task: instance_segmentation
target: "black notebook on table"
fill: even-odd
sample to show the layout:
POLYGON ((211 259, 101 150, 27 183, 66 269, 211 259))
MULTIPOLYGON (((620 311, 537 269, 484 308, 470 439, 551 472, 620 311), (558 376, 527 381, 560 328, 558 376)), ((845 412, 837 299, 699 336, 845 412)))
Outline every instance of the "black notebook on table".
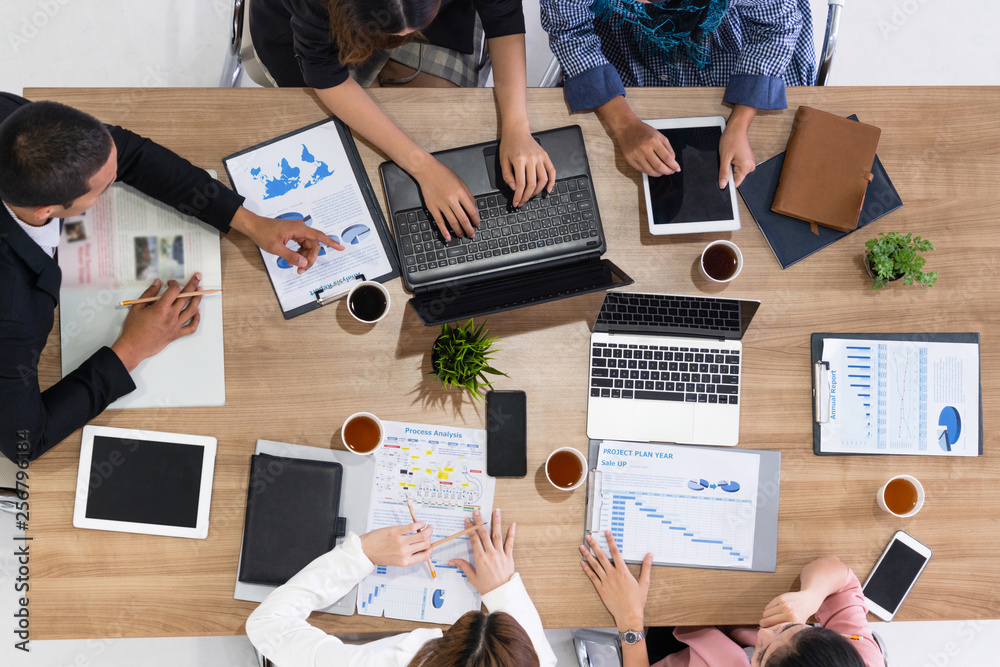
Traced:
MULTIPOLYGON (((817 226, 818 234, 814 234, 809 223, 799 219, 773 212, 771 206, 776 191, 784 160, 785 151, 756 166, 755 171, 748 174, 739 188, 739 192, 769 244, 776 258, 784 269, 835 242, 852 232, 841 232, 827 227, 817 226)), ((877 155, 872 166, 873 179, 868 186, 856 229, 861 228, 902 206, 902 202, 877 155)), ((857 115, 850 115, 849 119, 857 121, 857 115)))
POLYGON ((346 523, 339 513, 343 466, 335 462, 289 458, 259 454, 251 457, 251 467, 239 577, 239 581, 246 583, 281 585, 316 558, 334 549, 337 538, 345 534, 346 523))

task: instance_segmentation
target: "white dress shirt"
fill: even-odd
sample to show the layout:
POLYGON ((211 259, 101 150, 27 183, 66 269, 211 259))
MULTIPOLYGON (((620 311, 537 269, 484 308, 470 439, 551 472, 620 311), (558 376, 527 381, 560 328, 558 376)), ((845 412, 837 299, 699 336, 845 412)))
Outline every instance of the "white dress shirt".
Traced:
MULTIPOLYGON (((311 612, 328 606, 342 597, 373 570, 374 566, 364 553, 358 535, 349 532, 342 545, 314 560, 285 584, 272 592, 251 615, 246 622, 247 635, 257 649, 280 667, 405 667, 424 644, 443 635, 440 628, 423 628, 360 645, 347 645, 306 622, 311 612)), ((483 596, 483 602, 490 612, 501 611, 511 614, 525 630, 532 642, 542 667, 556 666, 556 658, 545 637, 541 622, 518 574, 514 574, 510 581, 483 596)))
POLYGON ((39 226, 35 226, 27 224, 17 217, 11 208, 4 202, 0 201, 7 212, 11 217, 28 235, 31 239, 37 243, 48 256, 53 257, 58 246, 60 234, 58 219, 50 219, 45 225, 39 226))

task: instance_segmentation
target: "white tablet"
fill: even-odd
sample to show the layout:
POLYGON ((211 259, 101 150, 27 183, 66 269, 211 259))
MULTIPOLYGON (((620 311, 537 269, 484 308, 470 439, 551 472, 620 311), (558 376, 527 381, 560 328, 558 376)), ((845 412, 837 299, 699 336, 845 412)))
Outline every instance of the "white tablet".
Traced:
POLYGON ((650 233, 656 235, 731 231, 740 229, 739 213, 731 166, 726 187, 722 190, 718 186, 720 161, 719 152, 719 141, 725 126, 725 119, 721 116, 649 120, 643 121, 656 129, 668 138, 681 168, 680 172, 666 176, 649 177, 643 174, 643 185, 650 233))
POLYGON ((202 539, 207 537, 217 439, 210 437, 93 426, 87 425, 83 432, 73 525, 80 528, 202 539))

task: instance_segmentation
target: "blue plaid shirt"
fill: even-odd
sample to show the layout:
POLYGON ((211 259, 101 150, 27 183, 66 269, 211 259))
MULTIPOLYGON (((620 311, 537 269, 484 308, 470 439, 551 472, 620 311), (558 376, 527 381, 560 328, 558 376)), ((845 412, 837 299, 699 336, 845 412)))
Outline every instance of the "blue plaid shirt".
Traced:
MULTIPOLYGON (((809 0, 732 0, 719 28, 704 38, 710 66, 700 70, 684 56, 676 63, 665 63, 660 53, 642 40, 638 29, 626 21, 596 19, 591 9, 594 0, 541 0, 541 22, 550 37, 550 45, 563 70, 566 99, 572 112, 595 108, 624 93, 624 86, 726 86, 724 102, 764 109, 786 109, 785 85, 814 85, 816 67, 809 0)), ((607 0, 616 19, 631 9, 619 0, 607 0)))

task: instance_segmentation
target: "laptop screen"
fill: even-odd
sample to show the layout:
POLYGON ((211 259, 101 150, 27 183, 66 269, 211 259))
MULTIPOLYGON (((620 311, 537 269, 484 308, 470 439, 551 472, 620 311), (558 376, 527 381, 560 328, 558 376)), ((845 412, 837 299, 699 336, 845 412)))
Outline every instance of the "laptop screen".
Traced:
POLYGON ((692 296, 625 292, 609 292, 606 296, 594 326, 594 332, 693 336, 737 340, 742 338, 759 306, 759 301, 692 296))
POLYGON ((622 287, 632 284, 633 280, 610 261, 599 259, 596 255, 585 262, 574 262, 559 268, 544 267, 535 272, 517 275, 476 285, 463 285, 456 282, 417 295, 409 301, 423 323, 427 326, 464 320, 470 318, 588 293, 622 287))

